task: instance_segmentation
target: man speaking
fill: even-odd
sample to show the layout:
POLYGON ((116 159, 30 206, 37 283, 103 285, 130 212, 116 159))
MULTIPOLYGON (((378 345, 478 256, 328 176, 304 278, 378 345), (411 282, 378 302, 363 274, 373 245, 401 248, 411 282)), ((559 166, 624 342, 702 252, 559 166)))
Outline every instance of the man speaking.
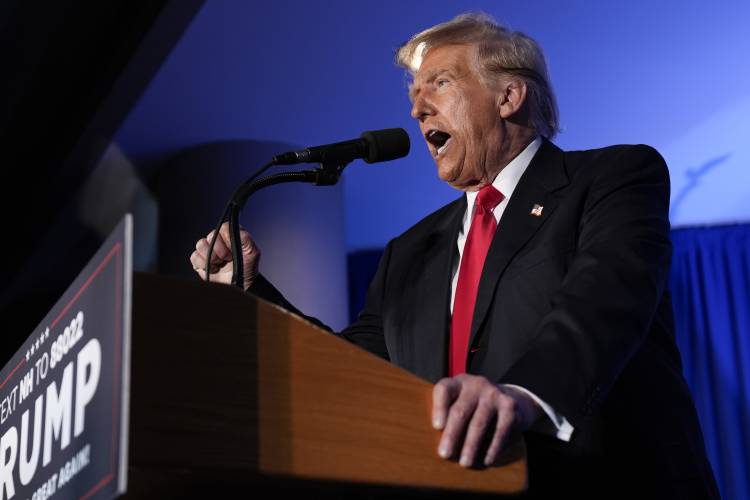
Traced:
MULTIPOLYGON (((550 142, 559 127, 557 109, 543 54, 534 40, 498 25, 484 15, 468 14, 418 33, 398 51, 397 63, 411 71, 411 107, 442 180, 465 193, 388 243, 358 320, 339 334, 350 341, 434 383, 433 426, 443 432, 437 453, 466 467, 492 466, 511 434, 524 431, 528 448, 530 496, 595 494, 601 498, 628 497, 638 494, 658 498, 718 498, 694 407, 683 377, 673 332, 671 303, 666 287, 671 255, 668 214, 670 177, 661 155, 648 146, 617 146, 587 151, 564 152, 550 142)), ((260 251, 244 230, 242 236, 245 289, 298 313, 258 271, 260 251)), ((210 280, 231 283, 232 261, 226 224, 220 232, 210 266, 210 280)), ((199 275, 205 272, 209 236, 198 241, 190 260, 199 275)))

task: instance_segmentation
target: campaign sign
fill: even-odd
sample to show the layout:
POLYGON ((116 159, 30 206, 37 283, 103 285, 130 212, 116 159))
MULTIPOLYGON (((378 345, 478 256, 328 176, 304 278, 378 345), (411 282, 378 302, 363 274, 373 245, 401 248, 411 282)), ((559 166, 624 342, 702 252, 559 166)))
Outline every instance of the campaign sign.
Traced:
POLYGON ((126 485, 129 376, 132 217, 127 214, 117 228, 44 319, 0 372, 0 500, 15 498, 24 500, 112 498, 124 493, 126 485))

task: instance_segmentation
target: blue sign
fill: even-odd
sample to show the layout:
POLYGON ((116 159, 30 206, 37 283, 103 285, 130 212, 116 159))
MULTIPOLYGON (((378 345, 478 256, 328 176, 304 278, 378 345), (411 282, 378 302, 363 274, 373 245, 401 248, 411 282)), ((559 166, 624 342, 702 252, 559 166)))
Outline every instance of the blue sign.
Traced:
POLYGON ((15 498, 26 500, 112 498, 124 493, 126 488, 129 379, 132 217, 128 214, 56 304, 0 373, 0 500, 15 498))

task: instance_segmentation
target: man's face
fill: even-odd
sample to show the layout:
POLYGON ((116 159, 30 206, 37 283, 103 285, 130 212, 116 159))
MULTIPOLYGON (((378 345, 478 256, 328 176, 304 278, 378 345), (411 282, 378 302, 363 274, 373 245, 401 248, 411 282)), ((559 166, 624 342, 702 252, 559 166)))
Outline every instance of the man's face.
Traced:
POLYGON ((505 131, 497 103, 497 93, 487 88, 481 81, 477 66, 474 45, 447 45, 430 50, 415 75, 410 94, 413 104, 412 117, 418 120, 430 152, 437 165, 439 177, 457 189, 466 190, 475 190, 490 182, 503 166, 503 143, 505 131))

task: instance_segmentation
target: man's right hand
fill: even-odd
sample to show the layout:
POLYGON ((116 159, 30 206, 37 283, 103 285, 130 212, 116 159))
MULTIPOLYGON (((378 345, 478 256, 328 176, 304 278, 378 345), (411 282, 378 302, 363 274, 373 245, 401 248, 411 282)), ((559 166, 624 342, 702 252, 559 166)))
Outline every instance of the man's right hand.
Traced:
MULTIPOLYGON (((212 253, 210 265, 209 281, 227 284, 231 284, 233 272, 232 254, 230 240, 229 224, 225 222, 221 227, 212 253)), ((245 291, 249 288, 257 275, 260 256, 260 250, 245 229, 241 229, 240 234, 242 257, 244 274, 243 281, 245 291)), ((206 237, 197 241, 195 250, 190 256, 190 261, 194 269, 201 279, 205 279, 205 273, 208 250, 214 231, 211 231, 206 237)))

